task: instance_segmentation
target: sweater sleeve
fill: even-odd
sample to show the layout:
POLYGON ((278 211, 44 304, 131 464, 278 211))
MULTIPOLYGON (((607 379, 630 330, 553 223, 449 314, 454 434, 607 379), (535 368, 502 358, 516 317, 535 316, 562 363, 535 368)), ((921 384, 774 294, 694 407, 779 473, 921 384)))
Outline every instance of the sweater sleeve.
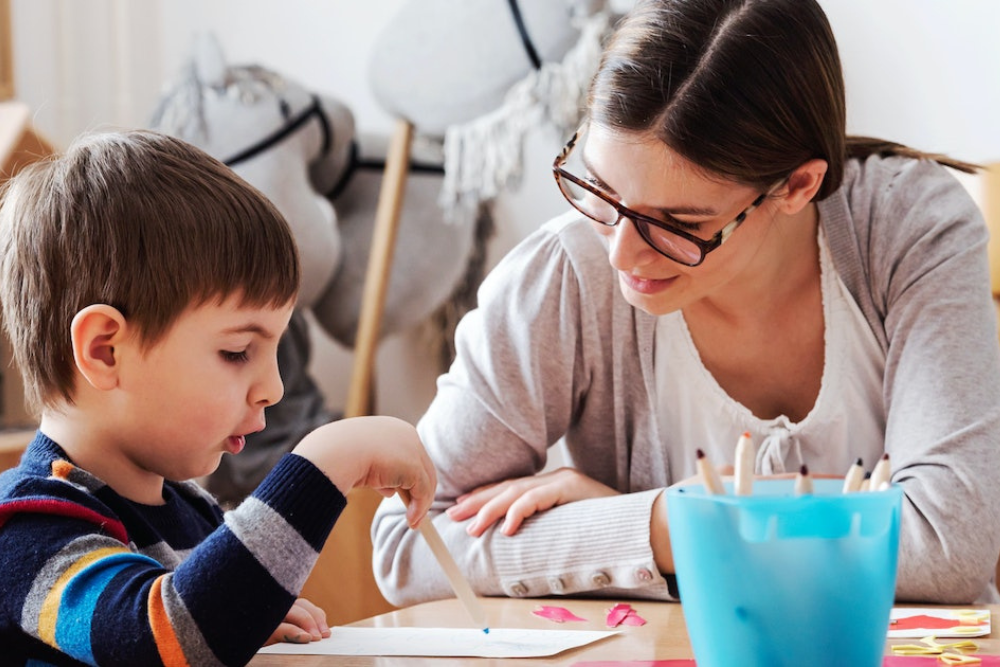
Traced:
MULTIPOLYGON (((668 597, 666 584, 654 565, 649 534, 652 502, 659 490, 628 495, 628 464, 616 460, 616 430, 627 431, 622 414, 615 416, 615 389, 609 368, 616 354, 610 330, 597 322, 611 320, 611 296, 618 287, 610 279, 604 289, 595 289, 585 277, 609 271, 607 255, 599 245, 587 252, 566 247, 580 242, 580 236, 568 237, 564 227, 551 223, 510 252, 485 281, 479 295, 479 307, 464 318, 456 333, 457 359, 449 371, 438 380, 438 393, 417 428, 438 471, 439 487, 432 511, 435 525, 475 590, 482 595, 534 596, 579 593, 615 595, 628 588, 632 597, 668 597), (615 497, 580 501, 558 506, 529 518, 513 536, 504 536, 495 524, 479 537, 468 536, 465 522, 454 522, 443 512, 459 495, 489 483, 538 473, 545 465, 548 448, 581 423, 593 424, 587 435, 593 444, 585 461, 573 461, 583 472, 624 493, 615 497)), ((403 605, 451 595, 448 583, 420 535, 407 529, 402 504, 390 498, 381 504, 372 527, 375 575, 384 595, 393 603, 403 605)), ((593 247, 597 237, 584 237, 593 247)))
POLYGON ((903 486, 904 494, 897 592, 899 600, 944 603, 967 603, 996 596, 990 583, 1000 549, 1000 455, 1000 352, 995 311, 991 295, 986 247, 988 234, 979 210, 960 184, 935 162, 902 162, 884 181, 867 184, 877 194, 857 199, 871 201, 870 264, 874 299, 884 318, 887 352, 884 397, 888 413, 885 447, 892 459, 893 481, 903 486))
MULTIPOLYGON (((5 592, 2 610, 3 634, 16 632, 29 638, 26 655, 48 657, 52 648, 80 662, 95 665, 241 665, 247 663, 282 620, 293 603, 346 500, 324 474, 303 458, 286 454, 248 500, 226 515, 225 521, 172 571, 120 541, 121 534, 110 518, 102 525, 79 511, 47 511, 41 514, 28 508, 10 518, 0 531, 0 586, 5 592)), ((46 480, 49 492, 59 484, 66 487, 58 501, 66 507, 92 505, 89 494, 68 483, 46 480)))

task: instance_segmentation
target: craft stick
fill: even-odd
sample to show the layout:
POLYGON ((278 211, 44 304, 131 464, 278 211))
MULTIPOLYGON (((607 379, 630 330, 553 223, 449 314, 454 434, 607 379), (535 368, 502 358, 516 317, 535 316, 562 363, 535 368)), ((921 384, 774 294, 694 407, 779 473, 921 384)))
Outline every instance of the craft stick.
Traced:
POLYGON ((738 495, 752 495, 752 489, 755 467, 756 454, 754 444, 749 432, 744 432, 738 440, 735 451, 734 492, 738 495))
POLYGON ((718 472, 710 463, 707 459, 703 450, 698 449, 696 453, 697 458, 696 463, 698 471, 702 478, 706 490, 709 494, 718 495, 725 495, 725 490, 718 472))
MULTIPOLYGON (((418 528, 441 567, 457 597, 463 605, 477 627, 481 627, 484 633, 490 633, 485 613, 478 598, 465 577, 461 572, 429 516, 425 516, 418 526, 418 528)), ((409 493, 403 489, 397 489, 398 494, 405 504, 409 506, 410 498, 409 493)))
POLYGON ((850 467, 844 478, 843 493, 851 493, 858 492, 864 479, 864 471, 862 458, 859 457, 850 467))
POLYGON ((870 491, 878 491, 883 483, 889 481, 891 472, 890 460, 889 453, 885 452, 872 471, 870 479, 869 488, 870 491))
POLYGON ((807 465, 803 464, 795 480, 794 491, 796 495, 806 495, 814 493, 814 487, 811 475, 809 473, 807 465))

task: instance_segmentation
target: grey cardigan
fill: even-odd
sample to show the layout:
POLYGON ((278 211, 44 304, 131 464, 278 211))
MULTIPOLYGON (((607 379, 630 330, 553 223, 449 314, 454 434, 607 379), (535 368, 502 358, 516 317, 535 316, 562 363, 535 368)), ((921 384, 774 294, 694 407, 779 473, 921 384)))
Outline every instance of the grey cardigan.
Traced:
MULTIPOLYGON (((665 578, 656 570, 650 545, 651 505, 658 492, 693 471, 670 471, 663 450, 690 446, 661 431, 654 413, 653 317, 632 307, 622 297, 604 245, 587 221, 569 213, 548 223, 512 250, 482 284, 478 308, 463 319, 457 333, 457 360, 438 381, 438 393, 417 428, 440 474, 434 521, 475 590, 482 595, 537 596, 568 594, 670 599, 665 578), (547 449, 563 437, 574 467, 623 495, 564 504, 530 518, 513 537, 503 536, 494 526, 477 539, 442 512, 457 496, 486 483, 536 473, 545 465, 547 449)), ((885 449, 892 456, 892 480, 905 490, 896 596, 898 600, 949 603, 998 600, 992 577, 1000 548, 1000 362, 996 316, 989 287, 986 226, 973 200, 946 170, 933 162, 876 157, 847 163, 843 187, 818 206, 837 271, 859 305, 886 354, 883 396, 887 413, 885 449)), ((372 526, 375 577, 388 600, 399 606, 451 595, 447 581, 419 534, 407 528, 401 503, 391 498, 381 504, 372 526)))

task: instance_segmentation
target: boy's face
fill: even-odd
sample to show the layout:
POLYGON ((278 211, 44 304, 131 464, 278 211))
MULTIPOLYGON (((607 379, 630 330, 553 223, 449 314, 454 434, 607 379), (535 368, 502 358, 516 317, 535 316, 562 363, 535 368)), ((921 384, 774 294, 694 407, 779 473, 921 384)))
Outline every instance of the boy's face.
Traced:
POLYGON ((224 452, 237 453, 244 447, 244 436, 265 428, 264 408, 279 401, 284 391, 277 367, 277 344, 292 315, 293 303, 279 309, 240 306, 238 298, 232 296, 220 305, 213 302, 185 311, 161 340, 143 352, 136 343, 119 350, 121 364, 115 422, 125 428, 117 435, 125 462, 140 477, 150 474, 174 481, 199 477, 215 471, 224 452))

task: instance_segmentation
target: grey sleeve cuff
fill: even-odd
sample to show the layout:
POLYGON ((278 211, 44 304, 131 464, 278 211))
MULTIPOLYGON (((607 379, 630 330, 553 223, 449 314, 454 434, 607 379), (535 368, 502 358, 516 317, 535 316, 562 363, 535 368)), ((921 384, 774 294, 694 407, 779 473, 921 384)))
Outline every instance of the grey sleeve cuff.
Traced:
POLYGON ((495 533, 492 539, 494 564, 501 588, 511 597, 533 597, 553 595, 587 594, 612 597, 621 595, 664 600, 676 599, 668 589, 667 579, 659 573, 653 558, 649 529, 653 502, 663 489, 653 489, 648 491, 575 502, 538 514, 526 521, 514 536, 508 537, 495 533))

